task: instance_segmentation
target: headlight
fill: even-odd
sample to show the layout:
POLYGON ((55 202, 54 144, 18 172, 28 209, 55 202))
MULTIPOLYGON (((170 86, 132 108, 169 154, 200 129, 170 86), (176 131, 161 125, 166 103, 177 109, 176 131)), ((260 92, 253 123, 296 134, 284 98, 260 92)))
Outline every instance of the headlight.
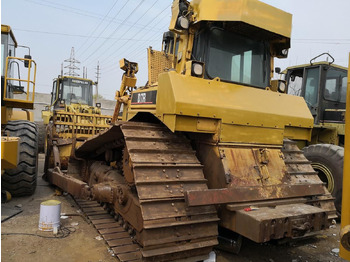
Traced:
POLYGON ((192 66, 192 74, 196 76, 202 76, 203 74, 203 65, 199 63, 193 63, 192 66))
POLYGON ((177 20, 177 26, 182 29, 188 29, 189 27, 189 21, 186 17, 180 16, 177 20))
POLYGON ((282 93, 285 93, 286 89, 286 83, 283 81, 279 81, 278 86, 278 91, 282 93))

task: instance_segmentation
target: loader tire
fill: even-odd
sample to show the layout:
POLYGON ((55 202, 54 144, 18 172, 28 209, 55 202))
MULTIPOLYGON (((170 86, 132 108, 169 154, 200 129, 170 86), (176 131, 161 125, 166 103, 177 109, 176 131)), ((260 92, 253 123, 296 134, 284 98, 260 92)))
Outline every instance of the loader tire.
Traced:
POLYGON ((38 121, 34 123, 36 123, 38 128, 38 153, 43 153, 45 152, 45 148, 46 130, 46 126, 45 126, 43 121, 38 121))
POLYGON ((14 169, 7 169, 2 176, 2 188, 10 192, 12 196, 17 196, 32 195, 35 191, 37 182, 38 160, 38 130, 37 125, 33 122, 22 120, 8 122, 4 130, 6 135, 9 131, 9 136, 20 137, 19 146, 19 153, 18 166, 14 169))
POLYGON ((317 171, 319 176, 322 181, 326 183, 326 187, 335 199, 335 206, 337 210, 338 214, 341 214, 342 190, 343 166, 344 148, 335 145, 327 144, 317 144, 306 147, 303 149, 305 157, 312 162, 312 167, 317 171))

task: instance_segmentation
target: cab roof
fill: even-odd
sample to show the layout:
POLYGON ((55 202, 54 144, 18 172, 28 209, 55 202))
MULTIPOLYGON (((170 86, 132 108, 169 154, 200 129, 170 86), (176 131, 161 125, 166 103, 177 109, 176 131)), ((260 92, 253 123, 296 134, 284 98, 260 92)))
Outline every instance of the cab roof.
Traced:
POLYGON ((289 38, 291 37, 292 18, 291 14, 257 0, 215 0, 217 1, 209 0, 193 0, 190 4, 194 12, 193 17, 196 22, 203 21, 240 21, 282 36, 289 38))
POLYGON ((10 26, 8 25, 3 25, 2 23, 1 28, 1 33, 4 34, 10 34, 11 38, 12 38, 15 44, 16 49, 17 47, 17 42, 14 35, 12 30, 10 26))
POLYGON ((282 74, 286 74, 288 70, 289 70, 308 67, 322 65, 327 65, 343 70, 348 70, 348 68, 338 65, 324 61, 320 61, 322 62, 317 62, 310 64, 312 63, 307 64, 303 64, 294 66, 288 67, 284 70, 283 69, 282 74))
POLYGON ((59 76, 58 79, 62 79, 66 78, 79 80, 84 81, 88 81, 94 83, 94 81, 89 79, 79 77, 73 76, 69 76, 63 75, 65 76, 59 76))

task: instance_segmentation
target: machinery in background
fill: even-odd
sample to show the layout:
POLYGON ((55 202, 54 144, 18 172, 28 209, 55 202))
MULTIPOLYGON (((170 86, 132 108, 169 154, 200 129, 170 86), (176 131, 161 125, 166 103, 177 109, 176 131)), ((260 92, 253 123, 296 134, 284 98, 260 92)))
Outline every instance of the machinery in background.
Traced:
POLYGON ((41 150, 46 152, 44 174, 47 170, 47 167, 52 150, 56 148, 60 150, 60 154, 54 162, 60 162, 66 168, 72 150, 80 143, 89 137, 94 135, 109 127, 111 120, 111 116, 101 114, 101 104, 97 103, 93 107, 93 88, 94 82, 88 79, 70 76, 60 76, 54 80, 51 95, 51 103, 42 112, 42 116, 45 133, 41 136, 45 141, 42 142, 43 147, 46 146, 46 150, 41 150))
POLYGON ((310 111, 314 118, 314 125, 310 142, 300 142, 299 144, 308 160, 312 161, 312 166, 318 173, 321 180, 326 183, 328 191, 335 197, 335 205, 339 214, 341 213, 342 188, 343 167, 345 126, 345 115, 347 84, 347 68, 334 64, 334 60, 332 56, 327 53, 324 53, 310 60, 310 64, 300 65, 287 68, 281 73, 285 75, 287 87, 287 92, 304 97, 310 111), (330 62, 312 62, 322 55, 328 55, 332 61, 330 62))
MULTIPOLYGON (((286 58, 290 45, 291 15, 257 0, 194 1, 174 0, 169 31, 163 34, 162 52, 148 48, 148 82, 145 86, 136 88, 137 63, 121 59, 120 68, 125 71, 120 91, 116 93, 117 103, 112 124, 107 130, 67 148, 64 140, 55 139, 59 134, 49 139, 46 172, 48 180, 77 198, 95 200, 105 207, 124 228, 123 238, 105 239, 119 257, 149 261, 197 261, 205 259, 213 247, 219 244, 227 250, 238 252, 242 236, 259 243, 285 238, 299 238, 312 235, 328 228, 332 219, 336 218, 336 211, 332 197, 298 146, 296 141, 308 141, 311 137, 314 120, 303 98, 286 94, 279 82, 274 88, 272 81, 274 58, 286 58), (64 160, 60 157, 64 151, 70 154, 64 160), (122 121, 117 121, 123 104, 122 121)), ((70 125, 61 121, 53 124, 53 130, 71 130, 70 125)), ((98 221, 102 232, 110 232, 116 230, 109 224, 98 221)), ((90 214, 97 210, 86 201, 90 214)))
POLYGON ((37 178, 37 164, 38 138, 37 127, 33 120, 33 114, 34 102, 36 67, 36 62, 30 57, 30 48, 18 45, 10 26, 6 25, 1 25, 1 43, 2 47, 1 58, 2 67, 1 82, 1 155, 2 175, 1 179, 2 187, 2 201, 10 198, 10 195, 16 196, 29 195, 33 194, 36 188, 37 178), (22 58, 16 57, 16 51, 19 47, 29 49, 29 54, 22 58))
MULTIPOLYGON (((340 256, 345 259, 350 261, 350 138, 350 92, 347 92, 347 96, 346 101, 347 102, 346 109, 347 114, 346 115, 346 135, 344 147, 345 148, 344 161, 343 186, 344 190, 343 191, 342 216, 341 224, 340 241, 341 245, 340 246, 340 256)), ((347 83, 348 90, 350 90, 350 53, 349 55, 349 67, 347 83)))

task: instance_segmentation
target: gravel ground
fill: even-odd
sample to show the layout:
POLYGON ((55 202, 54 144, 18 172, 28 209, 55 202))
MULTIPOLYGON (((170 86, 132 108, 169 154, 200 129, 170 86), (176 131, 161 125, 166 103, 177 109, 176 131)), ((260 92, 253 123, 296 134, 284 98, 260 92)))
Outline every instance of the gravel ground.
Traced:
MULTIPOLYGON (((109 261, 113 262, 118 261, 108 252, 108 248, 103 240, 95 239, 98 235, 97 231, 79 214, 75 203, 69 195, 56 196, 54 188, 41 179, 41 174, 36 192, 33 196, 14 199, 4 205, 11 208, 19 204, 24 211, 1 224, 1 261, 41 261, 46 262, 65 261, 70 262, 81 261, 92 262, 109 261), (20 235, 2 235, 5 233, 22 233, 37 234, 48 237, 53 237, 52 233, 38 231, 38 225, 39 219, 40 203, 49 199, 55 199, 62 202, 62 208, 61 212, 75 215, 61 220, 62 226, 76 231, 71 233, 65 238, 42 238, 37 236, 18 234, 20 235)), ((216 262, 227 262, 231 261, 238 262, 337 262, 346 261, 339 257, 336 249, 339 248, 339 225, 337 224, 319 236, 303 240, 282 245, 272 243, 264 244, 257 244, 251 241, 244 239, 241 251, 238 255, 231 254, 220 250, 216 250, 216 262)), ((39 156, 39 170, 43 169, 43 155, 39 156)))

